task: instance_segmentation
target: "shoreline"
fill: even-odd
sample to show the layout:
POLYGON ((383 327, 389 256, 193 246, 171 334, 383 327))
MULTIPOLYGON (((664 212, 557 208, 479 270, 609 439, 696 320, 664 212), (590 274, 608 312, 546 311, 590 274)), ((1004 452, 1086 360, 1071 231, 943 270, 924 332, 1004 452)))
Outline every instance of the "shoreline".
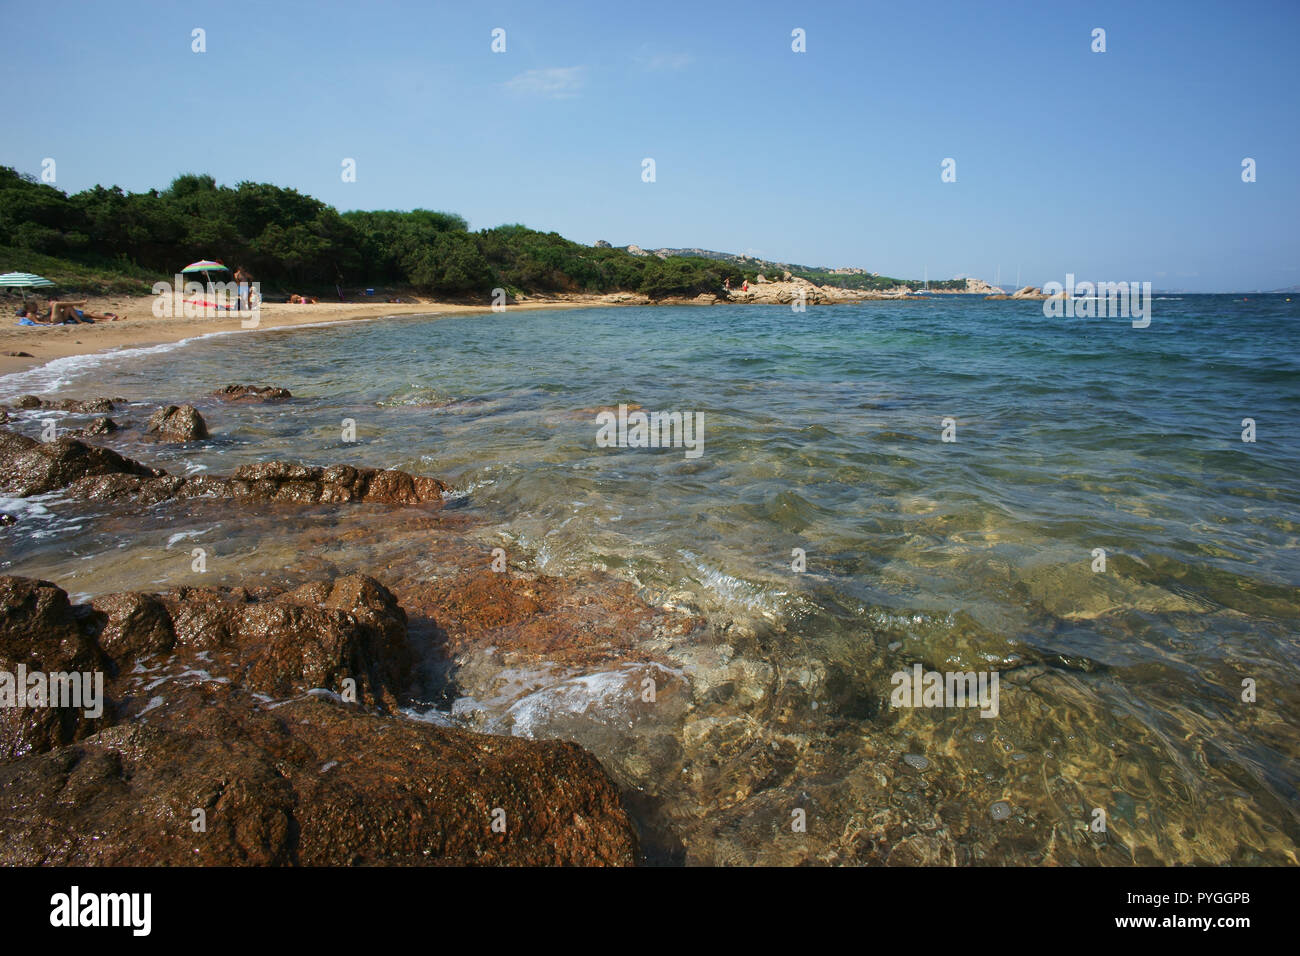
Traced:
MULTIPOLYGON (((419 299, 412 303, 327 302, 310 305, 263 303, 257 328, 243 329, 239 312, 210 317, 153 317, 153 295, 114 295, 88 298, 86 311, 123 315, 123 320, 56 326, 0 325, 0 379, 44 366, 56 360, 174 344, 204 336, 421 315, 454 315, 492 312, 492 305, 419 299)), ((784 282, 752 287, 748 292, 733 289, 729 300, 705 294, 694 297, 670 297, 658 300, 636 293, 568 293, 515 299, 507 305, 508 310, 541 310, 629 306, 789 305, 793 294, 802 287, 808 305, 855 304, 874 301, 925 301, 921 297, 814 286, 809 283, 784 282)))
MULTIPOLYGON (((151 310, 154 296, 110 296, 90 298, 85 309, 96 312, 114 312, 126 318, 85 324, 37 327, 10 325, 0 327, 0 378, 38 368, 59 359, 93 355, 110 355, 114 352, 173 344, 214 334, 229 334, 382 319, 414 315, 449 315, 491 312, 491 306, 429 301, 410 303, 322 303, 313 305, 263 304, 257 328, 242 328, 240 312, 212 317, 153 317, 151 310)), ((593 307, 626 304, 625 297, 576 295, 566 297, 529 299, 511 303, 509 309, 534 310, 593 307)))

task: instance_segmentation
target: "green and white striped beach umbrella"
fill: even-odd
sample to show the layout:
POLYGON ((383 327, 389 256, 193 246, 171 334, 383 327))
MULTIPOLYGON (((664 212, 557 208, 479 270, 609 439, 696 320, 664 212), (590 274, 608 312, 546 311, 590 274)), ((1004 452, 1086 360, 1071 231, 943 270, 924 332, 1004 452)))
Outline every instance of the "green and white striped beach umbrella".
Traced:
POLYGON ((55 283, 43 277, 31 273, 15 272, 0 275, 0 287, 17 288, 36 288, 53 287, 55 283))

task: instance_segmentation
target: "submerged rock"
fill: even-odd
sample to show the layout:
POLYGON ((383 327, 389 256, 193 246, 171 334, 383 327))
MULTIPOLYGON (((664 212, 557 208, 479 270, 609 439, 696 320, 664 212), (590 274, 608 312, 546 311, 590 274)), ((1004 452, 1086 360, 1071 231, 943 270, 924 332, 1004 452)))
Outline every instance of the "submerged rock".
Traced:
POLYGON ((193 406, 188 404, 181 406, 171 405, 158 409, 150 418, 145 431, 165 441, 180 442, 205 439, 209 434, 204 419, 193 406))
POLYGON ((75 430, 72 434, 75 436, 94 436, 108 434, 112 433, 118 430, 119 426, 111 418, 105 417, 99 417, 92 420, 89 424, 82 428, 75 430))
POLYGON ((117 593, 74 608, 63 591, 48 582, 0 577, 0 655, 6 668, 22 660, 52 669, 97 669, 107 674, 109 704, 96 722, 50 708, 5 711, 4 750, 0 754, 0 865, 630 864, 637 856, 636 837, 615 787, 592 756, 574 743, 485 736, 391 715, 406 699, 413 668, 404 612, 390 592, 371 578, 354 576, 286 591, 186 587, 162 594, 117 593))
POLYGON ((287 399, 293 397, 288 389, 271 386, 258 386, 238 384, 230 384, 219 389, 212 394, 213 398, 229 402, 246 401, 266 401, 287 399))

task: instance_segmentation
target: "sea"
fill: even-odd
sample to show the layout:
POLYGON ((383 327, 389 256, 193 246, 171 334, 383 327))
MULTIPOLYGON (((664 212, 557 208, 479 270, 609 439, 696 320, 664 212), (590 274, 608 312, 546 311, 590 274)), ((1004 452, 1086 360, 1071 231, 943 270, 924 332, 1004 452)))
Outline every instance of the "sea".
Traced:
MULTIPOLYGON (((208 336, 178 344, 67 359, 0 379, 0 403, 25 395, 126 398, 128 416, 201 398, 229 382, 284 386, 294 397, 283 403, 200 404, 213 437, 185 445, 156 445, 131 431, 105 444, 176 474, 223 473, 263 460, 370 465, 436 476, 452 486, 442 509, 483 549, 502 548, 514 574, 572 579, 699 623, 670 637, 661 630, 616 661, 515 663, 509 681, 486 676, 497 656, 451 662, 468 676, 400 718, 527 736, 564 736, 587 745, 622 787, 652 864, 1297 864, 1300 795, 1300 296, 1155 295, 1146 328, 1121 317, 1048 317, 1041 303, 949 296, 820 307, 626 307, 407 317, 208 336), (608 677, 652 660, 685 688, 661 715, 608 677)), ((0 531, 0 572, 53 580, 81 602, 114 590, 281 584, 344 572, 408 582, 446 572, 399 509, 367 505, 256 512, 193 502, 124 509, 56 494, 0 501, 19 521, 0 531)), ((73 428, 87 417, 44 410, 17 413, 9 426, 37 437, 47 421, 73 428)))

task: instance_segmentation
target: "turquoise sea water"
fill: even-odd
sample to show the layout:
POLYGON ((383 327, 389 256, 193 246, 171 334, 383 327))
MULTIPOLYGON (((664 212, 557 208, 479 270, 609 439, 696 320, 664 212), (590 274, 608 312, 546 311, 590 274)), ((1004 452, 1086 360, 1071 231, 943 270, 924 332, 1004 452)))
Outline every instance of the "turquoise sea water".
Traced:
MULTIPOLYGON (((287 405, 227 406, 209 414, 214 440, 183 448, 114 445, 172 470, 224 471, 267 458, 379 465, 439 476, 455 487, 454 505, 537 570, 574 577, 601 571, 629 581, 653 602, 692 609, 708 618, 731 671, 685 666, 709 691, 655 732, 673 744, 628 759, 611 720, 572 729, 645 804, 638 805, 654 857, 693 862, 1018 862, 1297 862, 1300 770, 1300 533, 1300 304, 1274 295, 1157 297, 1151 327, 1135 330, 1126 319, 1045 319, 1040 303, 928 300, 825 307, 618 308, 394 320, 232 336, 0 379, 0 400, 57 386, 58 396, 120 395, 143 402, 181 402, 233 381, 287 386, 296 398, 287 405), (1000 714, 890 708, 890 675, 919 661, 928 669, 998 670, 1003 676, 1000 714), (649 411, 703 413, 704 451, 597 447, 597 412, 623 403, 649 411), (818 823, 802 835, 786 832, 796 804, 818 823), (355 420, 358 442, 342 441, 342 420, 355 420), (1244 418, 1255 420, 1256 442, 1242 442, 1244 418), (794 548, 806 552, 806 571, 791 570, 794 548), (1090 828, 1099 807, 1110 823, 1105 833, 1090 828), (1254 681, 1256 700, 1242 701, 1243 681, 1254 681)), ((155 556, 176 531, 165 508, 130 528, 58 496, 39 502, 0 542, 0 570, 51 578, 78 595, 186 581, 187 567, 155 556)), ((193 533, 237 541, 242 563, 205 583, 238 583, 251 567, 271 578, 286 562, 237 520, 217 518, 193 533)), ((374 541, 356 545, 357 571, 376 559, 374 541)), ((348 544, 330 550, 335 567, 348 565, 348 544)), ((279 528, 278 545, 291 547, 295 528, 279 528)), ((18 425, 34 435, 39 414, 18 425)))

